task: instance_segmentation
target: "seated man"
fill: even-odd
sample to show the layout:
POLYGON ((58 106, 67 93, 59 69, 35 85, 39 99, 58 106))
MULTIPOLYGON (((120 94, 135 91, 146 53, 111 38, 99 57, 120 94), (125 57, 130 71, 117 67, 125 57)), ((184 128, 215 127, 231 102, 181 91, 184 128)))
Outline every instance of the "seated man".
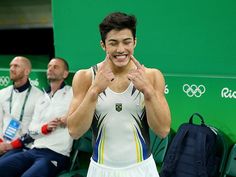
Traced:
POLYGON ((31 84, 29 80, 29 76, 32 68, 30 60, 28 58, 21 56, 15 56, 10 63, 9 74, 10 79, 13 83, 13 84, 1 90, 0 91, 0 155, 8 150, 7 143, 8 142, 21 136, 26 133, 27 133, 29 124, 30 124, 34 110, 37 99, 34 99, 43 95, 42 91, 31 84))
MULTIPOLYGON (((35 139, 31 149, 26 151, 13 154, 2 159, 0 159, 0 176, 3 177, 51 177, 57 176, 57 174, 66 169, 69 164, 69 156, 73 141, 68 132, 66 125, 66 117, 70 102, 72 98, 72 90, 70 86, 65 85, 64 79, 68 76, 68 64, 64 59, 58 58, 54 58, 49 62, 47 72, 47 77, 50 84, 50 89, 42 97, 34 99, 38 99, 33 116, 32 121, 29 127, 29 135, 34 139, 35 139)), ((10 144, 12 148, 19 148, 23 145, 21 140, 17 139, 10 144)))

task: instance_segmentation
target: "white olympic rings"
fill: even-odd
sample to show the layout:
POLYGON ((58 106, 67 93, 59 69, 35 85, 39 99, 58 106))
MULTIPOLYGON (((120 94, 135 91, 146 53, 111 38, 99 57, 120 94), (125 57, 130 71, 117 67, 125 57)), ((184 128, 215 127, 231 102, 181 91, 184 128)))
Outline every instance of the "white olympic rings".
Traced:
POLYGON ((196 96, 194 97, 199 97, 203 94, 205 93, 206 89, 204 85, 200 85, 198 86, 194 84, 190 85, 186 84, 183 85, 183 90, 187 95, 187 96, 191 97, 196 96))
POLYGON ((0 86, 4 86, 4 87, 8 85, 10 83, 10 79, 9 76, 0 76, 0 86))

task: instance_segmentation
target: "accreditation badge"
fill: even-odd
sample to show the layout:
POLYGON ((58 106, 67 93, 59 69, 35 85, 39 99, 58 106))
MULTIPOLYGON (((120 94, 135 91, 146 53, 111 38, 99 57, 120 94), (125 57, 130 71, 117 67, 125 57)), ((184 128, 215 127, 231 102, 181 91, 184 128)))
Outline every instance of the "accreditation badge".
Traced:
POLYGON ((4 139, 11 141, 15 138, 16 135, 20 128, 21 124, 21 122, 13 118, 12 118, 8 126, 7 127, 3 137, 4 137, 4 139))

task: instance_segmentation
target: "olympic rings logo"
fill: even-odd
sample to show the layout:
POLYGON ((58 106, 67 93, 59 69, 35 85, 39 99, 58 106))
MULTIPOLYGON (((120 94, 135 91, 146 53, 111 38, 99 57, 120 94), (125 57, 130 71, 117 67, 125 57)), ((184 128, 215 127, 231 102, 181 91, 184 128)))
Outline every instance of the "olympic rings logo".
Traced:
POLYGON ((186 84, 183 85, 183 90, 187 95, 189 97, 194 97, 192 96, 199 97, 203 94, 205 93, 206 89, 204 85, 200 85, 198 86, 194 84, 190 85, 186 84))
POLYGON ((37 77, 35 80, 32 80, 30 77, 29 79, 31 84, 37 87, 39 86, 39 82, 37 77))
POLYGON ((8 85, 10 83, 10 79, 9 76, 0 76, 0 86, 4 86, 4 87, 8 85))

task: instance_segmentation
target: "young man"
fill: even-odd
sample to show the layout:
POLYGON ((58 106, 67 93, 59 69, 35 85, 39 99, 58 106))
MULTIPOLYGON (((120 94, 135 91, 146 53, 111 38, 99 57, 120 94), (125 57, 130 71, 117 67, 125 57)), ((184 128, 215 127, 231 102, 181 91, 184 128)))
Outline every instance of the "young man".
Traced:
MULTIPOLYGON (((32 147, 32 149, 10 155, 0 160, 0 176, 3 177, 41 177, 52 177, 57 176, 57 174, 66 169, 69 163, 69 156, 73 141, 69 134, 66 124, 66 117, 72 97, 72 90, 70 86, 65 85, 64 79, 65 80, 69 74, 67 62, 63 59, 59 58, 54 58, 49 62, 47 72, 47 77, 50 84, 50 89, 40 98, 34 98, 38 100, 35 109, 32 121, 29 127, 29 134, 34 140, 32 147)), ((11 143, 12 148, 19 148, 23 146, 25 142, 20 139, 18 139, 11 143)))
POLYGON ((88 173, 88 177, 116 177, 120 176, 131 177, 135 176, 142 177, 159 177, 152 155, 150 151, 149 127, 162 137, 166 136, 170 129, 170 125, 171 121, 169 108, 164 95, 165 84, 163 76, 159 70, 146 68, 137 61, 133 56, 136 43, 136 17, 118 12, 109 15, 100 23, 101 45, 106 54, 105 60, 90 69, 78 71, 74 77, 72 86, 74 96, 70 108, 68 120, 68 126, 70 134, 73 138, 80 138, 91 126, 93 133, 93 153, 88 173))
POLYGON ((14 84, 5 88, 0 91, 0 150, 0 154, 5 152, 8 150, 8 146, 6 146, 6 142, 8 142, 23 135, 28 131, 28 127, 31 121, 33 113, 37 99, 34 98, 39 98, 43 93, 41 90, 30 84, 29 79, 29 75, 31 71, 31 63, 29 59, 25 57, 21 56, 17 56, 11 61, 10 66, 10 78, 13 83, 14 84))

